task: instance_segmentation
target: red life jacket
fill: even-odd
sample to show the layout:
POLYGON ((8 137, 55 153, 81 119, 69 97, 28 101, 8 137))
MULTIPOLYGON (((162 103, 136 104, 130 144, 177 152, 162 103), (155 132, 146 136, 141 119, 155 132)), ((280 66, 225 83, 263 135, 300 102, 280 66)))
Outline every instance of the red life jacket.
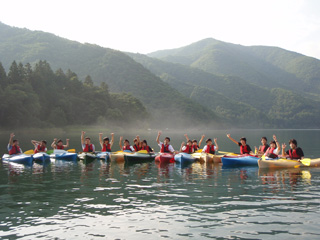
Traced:
POLYGON ((194 151, 197 151, 200 147, 197 145, 192 145, 194 149, 194 151))
POLYGON ((275 148, 273 148, 269 147, 265 153, 265 156, 267 156, 271 158, 277 158, 278 156, 279 155, 275 154, 274 153, 275 148))
POLYGON ((205 152, 208 153, 215 154, 215 151, 213 143, 210 147, 208 144, 205 152))
POLYGON ((111 144, 110 143, 108 144, 103 144, 103 147, 101 151, 104 152, 111 152, 111 144))
POLYGON ((45 149, 46 147, 38 145, 37 144, 36 150, 35 148, 34 153, 45 152, 45 149))
POLYGON ((122 150, 124 151, 127 150, 132 151, 132 148, 131 150, 130 145, 126 145, 128 146, 123 146, 122 150))
POLYGON ((9 152, 10 155, 17 154, 17 153, 21 153, 21 150, 19 146, 15 145, 13 146, 12 146, 11 150, 9 152))
MULTIPOLYGON (((266 152, 266 149, 267 145, 262 145, 260 149, 261 152, 266 152)), ((268 147, 268 149, 269 149, 269 148, 268 147)))
POLYGON ((136 145, 134 145, 133 148, 134 148, 136 152, 142 149, 138 146, 136 145))
POLYGON ((240 153, 243 154, 248 154, 251 152, 247 150, 249 149, 248 148, 247 145, 243 146, 242 144, 240 147, 240 153))
POLYGON ((162 144, 160 152, 163 153, 170 153, 169 148, 170 145, 166 145, 166 146, 163 144, 162 144))
POLYGON ((61 146, 57 145, 56 146, 57 149, 62 149, 63 151, 64 147, 62 144, 61 146))
POLYGON ((83 152, 93 152, 93 145, 92 144, 88 145, 90 144, 85 144, 85 148, 83 148, 83 152))
POLYGON ((186 149, 182 152, 189 153, 190 154, 194 152, 194 149, 192 145, 191 147, 188 145, 186 145, 186 149))
POLYGON ((147 150, 148 152, 152 152, 152 150, 150 146, 142 146, 140 150, 147 150))
POLYGON ((296 149, 292 150, 293 149, 289 149, 289 153, 290 159, 301 159, 301 156, 297 154, 296 149))

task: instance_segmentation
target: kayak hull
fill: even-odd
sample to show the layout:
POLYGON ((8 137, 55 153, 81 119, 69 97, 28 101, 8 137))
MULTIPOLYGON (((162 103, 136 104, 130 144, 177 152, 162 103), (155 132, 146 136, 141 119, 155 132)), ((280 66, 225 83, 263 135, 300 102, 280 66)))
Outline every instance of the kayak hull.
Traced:
POLYGON ((129 155, 134 153, 130 151, 131 152, 121 151, 117 151, 119 152, 111 153, 111 161, 122 162, 124 161, 124 155, 129 155))
POLYGON ((169 163, 174 161, 174 155, 171 153, 160 153, 159 155, 155 157, 155 161, 157 161, 163 163, 169 163))
POLYGON ((221 158, 225 155, 218 155, 207 153, 202 153, 200 159, 200 161, 203 161, 207 163, 220 163, 222 162, 221 158))
POLYGON ((33 159, 31 155, 21 154, 10 155, 8 154, 4 154, 2 158, 2 161, 10 163, 15 163, 27 165, 32 165, 33 161, 33 159))
POLYGON ((90 163, 94 161, 97 157, 94 153, 87 153, 83 152, 83 153, 78 154, 78 158, 81 160, 85 163, 90 163))
POLYGON ((55 158, 57 160, 74 161, 76 161, 78 156, 77 157, 77 153, 70 153, 66 151, 62 150, 54 150, 54 151, 50 156, 51 158, 55 158))
POLYGON ((309 167, 320 167, 320 158, 316 159, 311 159, 310 162, 310 166, 307 166, 297 160, 284 159, 270 160, 266 160, 260 159, 258 162, 259 168, 290 168, 309 167))
POLYGON ((174 160, 177 162, 180 162, 182 164, 187 163, 191 163, 195 161, 197 159, 190 154, 184 153, 179 153, 174 156, 174 160))
POLYGON ((141 162, 145 161, 154 160, 156 156, 153 152, 153 154, 146 153, 142 153, 136 152, 132 154, 125 154, 124 156, 124 160, 128 162, 141 162))
POLYGON ((46 154, 48 153, 41 152, 39 153, 33 154, 32 156, 33 160, 37 163, 45 163, 50 161, 50 155, 46 154))
POLYGON ((101 152, 96 155, 98 159, 102 159, 102 160, 106 161, 110 160, 111 156, 111 153, 109 152, 101 152))
POLYGON ((240 155, 236 156, 223 156, 221 159, 222 163, 224 167, 228 167, 245 166, 258 166, 258 162, 259 158, 255 156, 249 155, 240 155))

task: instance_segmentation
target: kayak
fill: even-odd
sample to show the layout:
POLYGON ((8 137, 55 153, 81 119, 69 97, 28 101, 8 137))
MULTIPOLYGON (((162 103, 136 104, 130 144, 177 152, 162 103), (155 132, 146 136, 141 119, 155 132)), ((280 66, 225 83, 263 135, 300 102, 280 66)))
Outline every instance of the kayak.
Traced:
POLYGON ((320 158, 314 159, 305 159, 301 160, 301 162, 297 160, 295 160, 280 158, 282 159, 272 160, 274 159, 270 160, 266 159, 265 160, 261 159, 258 161, 259 168, 290 168, 309 167, 320 167, 320 158))
POLYGON ((259 158, 257 156, 253 155, 243 154, 245 155, 231 156, 223 156, 221 159, 222 163, 224 167, 243 166, 258 166, 258 162, 259 158))
POLYGON ((128 155, 133 154, 133 152, 125 150, 126 151, 120 151, 111 153, 111 161, 124 161, 124 155, 128 155))
POLYGON ((219 155, 207 153, 201 153, 200 160, 201 161, 203 161, 207 163, 220 163, 222 162, 221 159, 224 155, 219 155))
POLYGON ((84 162, 85 163, 90 163, 94 161, 97 157, 94 153, 84 152, 78 154, 78 158, 84 162))
POLYGON ((109 152, 99 152, 101 153, 97 153, 97 155, 96 155, 98 159, 101 159, 106 161, 110 160, 111 153, 109 152))
POLYGON ((169 163, 174 161, 174 155, 171 153, 161 153, 155 157, 155 161, 157 161, 163 163, 169 163))
POLYGON ((195 161, 197 159, 190 154, 186 153, 179 153, 174 156, 174 160, 177 162, 180 162, 181 164, 186 163, 191 163, 195 161))
POLYGON ((125 154, 124 156, 124 160, 128 162, 139 162, 143 161, 154 160, 156 156, 154 153, 146 153, 136 152, 132 154, 125 154))
POLYGON ((57 159, 58 160, 75 161, 77 160, 77 154, 75 153, 71 153, 67 151, 63 150, 55 149, 51 155, 50 153, 50 157, 53 158, 57 159))
POLYGON ((42 152, 37 153, 32 155, 33 160, 37 163, 45 163, 49 161, 50 161, 50 155, 47 155, 49 154, 42 152))
POLYGON ((33 160, 32 156, 24 154, 13 154, 15 155, 4 154, 2 157, 2 161, 10 163, 10 162, 15 163, 28 165, 32 165, 33 160))

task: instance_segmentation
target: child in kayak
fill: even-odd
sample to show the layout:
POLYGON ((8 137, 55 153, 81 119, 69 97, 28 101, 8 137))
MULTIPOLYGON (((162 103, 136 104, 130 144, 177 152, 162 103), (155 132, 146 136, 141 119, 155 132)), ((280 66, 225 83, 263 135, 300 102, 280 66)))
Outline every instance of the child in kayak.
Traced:
MULTIPOLYGON (((203 140, 205 136, 206 135, 202 135, 201 140, 200 138, 199 145, 196 139, 194 139, 193 138, 192 143, 194 150, 195 151, 199 150, 203 140)), ((184 134, 185 138, 186 137, 188 143, 189 139, 189 138, 187 134, 184 134)))
POLYGON ((212 144, 212 138, 211 140, 210 138, 206 140, 206 144, 208 144, 203 148, 202 152, 205 153, 215 154, 216 151, 218 151, 219 147, 217 143, 217 138, 214 138, 214 141, 215 145, 212 144))
POLYGON ((122 142, 123 138, 121 135, 120 139, 119 144, 121 150, 123 151, 127 150, 128 151, 134 152, 134 149, 131 145, 130 147, 130 143, 128 139, 125 139, 123 142, 124 147, 123 145, 122 147, 122 142))
POLYGON ((145 150, 149 153, 153 153, 153 149, 148 145, 146 140, 143 140, 141 143, 141 149, 139 150, 145 150))
POLYGON ((13 139, 14 135, 15 137, 14 133, 11 133, 10 135, 9 142, 7 148, 10 155, 18 154, 22 153, 22 149, 19 146, 19 141, 17 139, 13 139))
POLYGON ((133 146, 135 152, 139 152, 137 151, 141 150, 141 144, 140 139, 138 134, 135 139, 132 141, 134 141, 134 145, 133 146))
POLYGON ((39 141, 33 140, 31 140, 31 143, 35 146, 34 153, 45 152, 47 152, 47 148, 46 146, 47 142, 44 140, 39 141))
POLYGON ((293 160, 299 160, 304 159, 304 155, 303 150, 299 147, 297 147, 297 141, 295 139, 291 139, 289 142, 290 148, 292 148, 285 152, 286 145, 284 142, 282 145, 282 156, 288 158, 292 159, 293 160))
POLYGON ((94 144, 91 143, 91 141, 90 137, 84 137, 85 132, 83 131, 82 130, 81 137, 81 143, 83 152, 95 152, 95 148, 94 144))
POLYGON ((262 155, 266 152, 269 147, 269 145, 267 143, 267 139, 266 137, 262 137, 261 140, 261 144, 263 144, 259 146, 259 148, 258 150, 255 146, 255 150, 256 154, 261 155, 262 155))
POLYGON ((273 141, 270 141, 270 147, 268 147, 268 148, 264 154, 266 157, 273 158, 273 159, 278 158, 278 156, 280 152, 281 148, 280 150, 280 145, 275 135, 273 135, 273 141))
POLYGON ((63 145, 63 141, 61 139, 57 140, 57 138, 54 138, 53 143, 51 145, 52 148, 55 149, 60 149, 62 150, 69 147, 69 139, 66 139, 66 145, 63 145))
POLYGON ((240 148, 240 154, 253 154, 253 153, 250 147, 246 142, 246 138, 245 137, 241 137, 240 140, 240 142, 237 141, 230 136, 230 134, 227 134, 227 137, 232 141, 237 144, 240 148))
POLYGON ((188 140, 186 145, 185 142, 182 142, 180 149, 180 152, 188 153, 189 154, 194 153, 194 148, 191 140, 188 140))
POLYGON ((101 152, 111 152, 111 149, 113 145, 114 141, 114 133, 111 133, 111 143, 108 137, 106 137, 102 139, 102 134, 104 133, 99 133, 99 141, 102 149, 101 152))
POLYGON ((159 147, 160 147, 160 153, 174 153, 175 151, 172 146, 171 144, 170 146, 170 139, 169 137, 165 137, 165 138, 163 143, 159 141, 161 140, 159 140, 160 136, 162 133, 163 132, 159 131, 156 139, 157 142, 159 147))

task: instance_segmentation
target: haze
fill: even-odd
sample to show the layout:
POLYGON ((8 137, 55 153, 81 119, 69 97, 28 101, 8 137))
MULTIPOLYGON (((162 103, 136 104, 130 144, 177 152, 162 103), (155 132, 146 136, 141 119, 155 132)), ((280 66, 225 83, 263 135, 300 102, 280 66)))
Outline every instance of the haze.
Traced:
POLYGON ((177 0, 173 1, 163 0, 159 1, 141 0, 131 1, 127 0, 109 1, 96 0, 86 1, 73 0, 63 1, 59 0, 51 1, 32 0, 26 1, 18 0, 1 1, 0 16, 0 21, 8 25, 53 33, 59 36, 84 43, 86 42, 123 51, 145 53, 184 46, 202 39, 211 37, 220 40, 243 45, 257 45, 276 46, 320 59, 320 16, 318 12, 320 8, 320 1, 314 0, 241 0, 226 0, 222 1, 208 0, 177 0))

